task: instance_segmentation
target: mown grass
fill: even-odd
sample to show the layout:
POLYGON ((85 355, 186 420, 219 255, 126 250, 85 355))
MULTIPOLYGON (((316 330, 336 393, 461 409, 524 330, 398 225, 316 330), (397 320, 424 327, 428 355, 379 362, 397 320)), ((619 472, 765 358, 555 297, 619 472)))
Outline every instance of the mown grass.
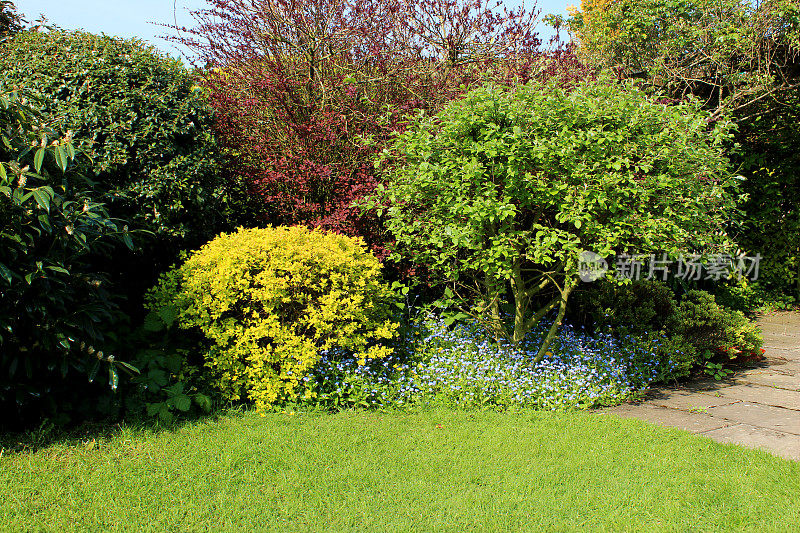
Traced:
POLYGON ((7 530, 294 531, 401 531, 670 530, 790 531, 800 522, 800 464, 637 421, 596 414, 529 412, 521 414, 453 411, 411 413, 347 412, 335 415, 234 414, 161 432, 126 429, 106 440, 54 445, 34 452, 15 452, 0 458, 0 527, 7 530))

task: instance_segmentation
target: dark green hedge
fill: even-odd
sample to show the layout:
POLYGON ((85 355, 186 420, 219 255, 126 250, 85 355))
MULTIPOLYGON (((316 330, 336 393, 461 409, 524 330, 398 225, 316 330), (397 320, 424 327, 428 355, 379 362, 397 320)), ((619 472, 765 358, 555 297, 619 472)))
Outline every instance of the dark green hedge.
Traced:
POLYGON ((129 220, 134 227, 147 229, 159 235, 199 241, 208 240, 224 224, 227 214, 226 194, 222 181, 218 154, 211 129, 213 116, 200 88, 194 85, 193 77, 180 61, 163 56, 144 42, 78 32, 20 32, 0 48, 0 70, 9 84, 23 86, 47 98, 44 112, 59 123, 61 129, 73 131, 76 145, 92 156, 78 169, 96 181, 96 187, 114 194, 115 199, 109 209, 113 215, 129 220))
POLYGON ((105 382, 116 386, 117 370, 132 359, 130 333, 138 322, 144 290, 152 285, 160 272, 175 261, 181 249, 197 246, 229 226, 228 194, 213 133, 213 115, 202 91, 194 85, 192 73, 179 61, 165 57, 143 42, 77 32, 46 32, 22 31, 0 45, 0 132, 7 141, 0 150, 0 160, 4 165, 0 198, 0 428, 36 425, 41 416, 73 414, 73 420, 95 415, 99 406, 117 403, 105 382), (40 145, 44 158, 37 163, 40 145), (87 379, 98 372, 93 385, 87 379))

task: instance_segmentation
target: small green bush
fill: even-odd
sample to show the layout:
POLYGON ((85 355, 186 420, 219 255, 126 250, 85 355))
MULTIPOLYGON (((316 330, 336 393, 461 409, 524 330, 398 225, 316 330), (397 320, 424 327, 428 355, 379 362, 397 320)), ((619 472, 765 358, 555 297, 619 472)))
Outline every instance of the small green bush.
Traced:
POLYGON ((659 342, 658 351, 673 362, 673 375, 677 377, 684 376, 712 360, 724 363, 739 356, 751 356, 759 354, 761 339, 757 326, 749 321, 741 311, 728 308, 717 303, 714 295, 702 290, 692 290, 683 295, 679 304, 668 285, 658 281, 638 280, 621 285, 603 281, 578 294, 578 302, 573 318, 600 330, 609 330, 617 336, 632 335, 644 337, 652 333, 667 336, 659 342))
POLYGON ((696 360, 700 363, 701 357, 710 358, 717 355, 732 357, 758 355, 762 340, 757 326, 746 318, 742 312, 725 308, 719 305, 712 294, 698 290, 691 290, 684 295, 671 321, 670 328, 672 334, 684 339, 696 355, 696 360))
POLYGON ((674 315, 677 305, 674 295, 666 284, 651 280, 638 280, 624 284, 601 281, 586 291, 577 294, 578 308, 584 315, 584 321, 602 329, 609 328, 613 331, 638 335, 650 332, 665 331, 669 318, 674 315))
POLYGON ((391 321, 390 307, 392 291, 381 279, 381 265, 360 240, 300 227, 278 227, 262 229, 240 229, 235 233, 221 235, 190 255, 184 263, 163 276, 160 283, 149 295, 148 307, 163 317, 173 315, 179 328, 200 332, 205 343, 205 366, 213 377, 213 383, 225 401, 245 399, 253 402, 260 410, 280 400, 296 399, 296 386, 324 353, 344 350, 362 361, 386 356, 392 351, 378 342, 395 336, 397 325, 391 321))

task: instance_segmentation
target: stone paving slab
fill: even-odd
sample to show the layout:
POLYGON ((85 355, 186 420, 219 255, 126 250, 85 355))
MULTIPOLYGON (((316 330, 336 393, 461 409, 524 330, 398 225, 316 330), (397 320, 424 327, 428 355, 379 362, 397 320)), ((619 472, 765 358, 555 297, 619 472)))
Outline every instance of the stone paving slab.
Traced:
POLYGON ((798 351, 798 342, 800 342, 796 336, 784 335, 766 335, 765 333, 764 338, 763 347, 768 351, 776 349, 790 351, 798 351))
POLYGON ((764 356, 766 357, 768 363, 780 361, 795 362, 800 361, 800 351, 794 350, 775 348, 765 348, 764 356))
POLYGON ((722 397, 750 402, 756 402, 761 404, 792 409, 800 411, 800 392, 763 386, 750 384, 743 384, 721 388, 718 392, 722 397))
POLYGON ((782 362, 780 363, 770 364, 768 365, 755 367, 737 372, 733 379, 734 380, 742 377, 756 375, 772 374, 777 375, 785 375, 775 371, 777 367, 786 363, 782 362))
POLYGON ((737 424, 702 433, 718 442, 737 444, 768 451, 785 458, 793 460, 800 460, 800 436, 790 435, 784 433, 745 424, 737 424))
POLYGON ((784 324, 765 324, 759 326, 763 335, 768 337, 775 336, 787 337, 793 339, 800 337, 800 329, 791 328, 784 324))
POLYGON ((710 408, 706 410, 707 415, 715 419, 728 421, 729 425, 737 423, 741 423, 800 436, 800 412, 787 409, 748 402, 741 402, 710 408))
POLYGON ((765 369, 761 372, 744 373, 734 377, 734 382, 738 384, 746 383, 794 391, 800 391, 800 377, 792 374, 787 374, 777 373, 769 369, 765 369))
POLYGON ((768 367, 770 371, 783 374, 790 375, 800 375, 800 362, 788 361, 790 362, 777 362, 772 364, 768 367))
POLYGON ((739 372, 734 378, 720 381, 701 380, 678 388, 660 388, 649 392, 644 403, 619 406, 602 411, 617 416, 640 419, 665 426, 674 427, 709 437, 717 441, 764 449, 782 457, 800 461, 800 313, 778 312, 760 318, 758 322, 763 334, 766 360, 761 362, 758 367, 739 372))
POLYGON ((643 404, 636 405, 624 404, 604 410, 604 412, 626 418, 634 418, 660 425, 680 429, 694 433, 700 433, 724 427, 737 423, 720 418, 716 418, 704 413, 687 413, 674 409, 643 404))
POLYGON ((701 411, 712 407, 734 403, 741 401, 740 399, 713 395, 705 392, 694 392, 682 390, 667 391, 663 390, 658 390, 647 395, 647 403, 657 406, 670 408, 688 412, 697 411, 701 411))
POLYGON ((772 323, 760 323, 759 328, 764 335, 786 335, 789 330, 789 328, 785 322, 776 322, 772 323))
POLYGON ((713 394, 722 388, 732 385, 733 381, 729 379, 727 380, 715 380, 710 378, 706 379, 701 379, 703 378, 687 383, 673 390, 673 391, 696 392, 704 392, 713 394))

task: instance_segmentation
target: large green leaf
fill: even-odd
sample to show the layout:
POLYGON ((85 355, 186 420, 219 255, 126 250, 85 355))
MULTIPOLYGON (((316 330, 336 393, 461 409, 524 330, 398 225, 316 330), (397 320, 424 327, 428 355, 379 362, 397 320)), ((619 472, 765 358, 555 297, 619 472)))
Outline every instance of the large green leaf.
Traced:
POLYGON ((179 411, 186 412, 191 408, 191 399, 186 394, 180 394, 182 395, 175 396, 172 400, 175 406, 179 411))
POLYGON ((95 358, 94 362, 92 364, 88 373, 88 380, 89 382, 93 382, 97 375, 101 363, 99 359, 95 358))
POLYGON ((43 163, 46 151, 44 147, 40 147, 36 152, 34 158, 34 167, 37 173, 40 173, 43 163))
POLYGON ((67 155, 63 146, 59 145, 55 147, 55 156, 56 162, 59 167, 62 171, 62 172, 66 171, 67 166, 68 164, 68 160, 67 155))
POLYGON ((48 212, 50 211, 50 203, 54 196, 54 190, 49 186, 44 186, 33 190, 32 192, 37 204, 48 212))
POLYGON ((11 284, 13 277, 13 273, 2 263, 0 263, 0 278, 4 279, 8 284, 11 284))

